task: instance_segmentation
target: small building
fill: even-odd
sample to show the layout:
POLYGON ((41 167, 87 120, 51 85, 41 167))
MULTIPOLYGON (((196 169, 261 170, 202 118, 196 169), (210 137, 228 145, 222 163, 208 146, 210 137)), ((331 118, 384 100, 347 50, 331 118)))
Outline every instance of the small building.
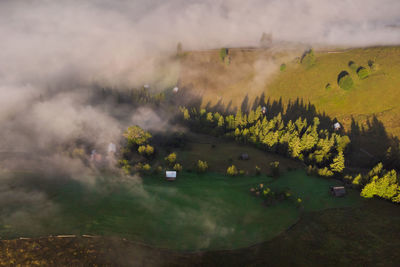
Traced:
POLYGON ((145 89, 149 89, 150 88, 149 84, 146 84, 142 87, 145 89))
POLYGON ((179 89, 178 87, 174 87, 173 90, 174 93, 178 93, 179 89))
POLYGON ((337 123, 334 123, 333 127, 335 128, 333 129, 337 131, 341 129, 341 124, 339 122, 335 122, 337 123))
POLYGON ((346 193, 345 187, 343 186, 331 186, 330 189, 331 194, 336 197, 341 197, 345 195, 346 193))
POLYGON ((239 157, 240 160, 249 160, 249 155, 246 153, 242 153, 239 157))
POLYGON ((172 181, 176 180, 177 172, 175 171, 166 171, 166 176, 165 176, 167 181, 172 181))
POLYGON ((264 106, 263 105, 261 112, 262 110, 262 114, 265 115, 267 111, 267 108, 264 106))
POLYGON ((107 148, 109 154, 112 154, 110 153, 115 154, 116 152, 116 145, 113 143, 109 143, 108 148, 108 150, 107 148))

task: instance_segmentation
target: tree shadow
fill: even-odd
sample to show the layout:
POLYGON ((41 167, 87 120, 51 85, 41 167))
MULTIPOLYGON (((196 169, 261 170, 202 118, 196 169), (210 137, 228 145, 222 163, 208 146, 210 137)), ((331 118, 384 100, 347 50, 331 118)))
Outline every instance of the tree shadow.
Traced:
POLYGON ((366 121, 365 126, 358 123, 352 117, 351 128, 348 133, 351 140, 351 149, 349 155, 349 164, 355 166, 367 168, 371 168, 381 161, 386 169, 400 169, 400 156, 399 145, 400 143, 398 138, 387 133, 384 124, 374 115, 366 121))
MULTIPOLYGON (((399 141, 397 137, 390 136, 387 132, 384 125, 376 116, 372 116, 364 125, 361 125, 352 118, 350 129, 344 129, 343 126, 339 133, 346 134, 350 137, 351 143, 346 151, 346 165, 350 167, 370 169, 379 162, 382 162, 387 169, 396 169, 400 170, 400 156, 399 141)), ((326 129, 331 132, 335 131, 333 126, 338 120, 329 116, 324 112, 318 112, 314 105, 299 98, 283 103, 282 97, 278 100, 266 99, 265 95, 261 94, 255 98, 250 108, 248 95, 245 96, 240 107, 245 114, 260 107, 266 107, 266 119, 271 119, 279 114, 281 114, 283 120, 287 123, 289 120, 294 121, 301 117, 311 123, 315 117, 319 118, 321 129, 326 129)), ((233 105, 232 100, 226 105, 220 100, 213 106, 208 102, 206 106, 213 112, 218 112, 225 115, 235 114, 238 107, 233 105)), ((191 103, 195 103, 195 108, 200 108, 202 101, 202 96, 197 96, 197 98, 193 98, 191 103)), ((344 71, 342 75, 348 75, 348 72, 344 71)))
POLYGON ((346 71, 341 71, 338 76, 337 78, 337 82, 339 85, 339 81, 344 77, 350 74, 346 71))

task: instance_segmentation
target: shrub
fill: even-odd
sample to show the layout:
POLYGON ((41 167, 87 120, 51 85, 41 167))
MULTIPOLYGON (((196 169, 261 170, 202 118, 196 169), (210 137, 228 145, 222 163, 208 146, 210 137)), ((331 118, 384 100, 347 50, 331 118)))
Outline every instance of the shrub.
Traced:
POLYGON ((325 87, 326 90, 328 90, 332 89, 331 84, 329 83, 327 83, 325 87))
POLYGON ((198 160, 197 169, 197 170, 199 173, 203 173, 207 171, 208 167, 208 165, 206 161, 204 161, 198 160))
POLYGON ((176 163, 173 168, 174 170, 178 172, 182 171, 182 165, 178 163, 176 163))
POLYGON ((358 68, 357 64, 353 61, 349 61, 348 64, 349 68, 355 72, 356 72, 358 68))
POLYGON ((238 173, 238 171, 235 165, 231 165, 231 166, 227 168, 227 175, 232 176, 236 176, 238 173))
POLYGON ((142 170, 147 172, 150 171, 151 167, 149 164, 145 164, 144 166, 143 164, 142 170))
POLYGON ((256 175, 260 175, 261 173, 261 168, 259 166, 255 166, 255 169, 256 175))
POLYGON ((369 73, 367 69, 363 67, 359 67, 357 70, 357 74, 360 79, 364 79, 368 77, 369 75, 369 73))
POLYGON ((163 170, 164 169, 160 166, 158 166, 154 169, 154 173, 161 173, 163 170))
POLYGON ((315 55, 313 49, 309 49, 311 50, 307 50, 303 55, 301 59, 301 63, 307 67, 307 68, 312 67, 315 63, 315 55))
POLYGON ((369 67, 372 71, 376 71, 378 69, 378 65, 372 60, 368 60, 368 65, 369 67))
POLYGON ((284 63, 280 65, 280 71, 285 71, 286 69, 286 63, 285 65, 284 63))
POLYGON ((221 61, 224 62, 226 57, 228 53, 228 49, 226 48, 221 48, 219 54, 221 61))
POLYGON ((151 156, 154 152, 154 147, 151 146, 147 144, 148 145, 143 145, 139 146, 138 150, 139 154, 144 155, 151 156))
POLYGON ((270 163, 271 173, 273 177, 279 177, 280 174, 279 161, 275 161, 270 163))
POLYGON ((245 171, 243 170, 239 170, 239 174, 242 175, 246 174, 245 173, 245 171))
POLYGON ((325 177, 329 177, 333 176, 333 172, 326 167, 322 169, 318 169, 318 171, 317 172, 319 176, 325 177))
POLYGON ((133 168, 134 168, 134 170, 138 172, 142 170, 143 168, 143 164, 142 163, 139 163, 135 164, 133 168))
POLYGON ((139 145, 146 143, 148 139, 152 137, 150 133, 144 130, 138 126, 130 126, 123 134, 123 135, 127 140, 130 144, 134 144, 139 145))
POLYGON ((170 154, 166 157, 165 158, 166 161, 171 165, 175 163, 176 161, 176 153, 172 153, 170 154))
POLYGON ((350 90, 353 86, 354 84, 352 79, 350 75, 345 71, 343 71, 339 74, 338 79, 338 84, 342 89, 346 90, 350 90))

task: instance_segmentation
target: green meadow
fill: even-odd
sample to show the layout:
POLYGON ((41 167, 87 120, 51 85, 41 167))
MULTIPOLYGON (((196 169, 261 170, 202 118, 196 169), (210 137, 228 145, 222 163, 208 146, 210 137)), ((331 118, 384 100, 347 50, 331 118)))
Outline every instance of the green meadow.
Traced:
POLYGON ((229 177, 215 173, 201 174, 182 172, 174 182, 168 182, 160 175, 137 178, 124 178, 107 175, 98 177, 95 183, 90 185, 70 180, 40 187, 48 190, 41 193, 46 195, 52 208, 47 212, 45 211, 49 204, 43 210, 30 211, 28 206, 15 207, 12 211, 0 213, 2 224, 0 231, 2 238, 32 237, 52 235, 79 234, 117 236, 156 247, 183 250, 201 250, 232 249, 245 247, 268 240, 275 237, 297 222, 302 212, 317 211, 333 208, 359 206, 362 202, 357 192, 350 191, 344 198, 335 198, 329 194, 329 186, 341 184, 335 180, 307 176, 303 171, 291 171, 278 178, 263 176, 247 176, 229 177), (250 189, 260 183, 273 190, 290 189, 295 200, 299 197, 303 200, 301 209, 294 200, 285 200, 271 206, 264 205, 261 197, 257 197, 250 193, 250 189), (21 220, 11 220, 19 215, 21 220))

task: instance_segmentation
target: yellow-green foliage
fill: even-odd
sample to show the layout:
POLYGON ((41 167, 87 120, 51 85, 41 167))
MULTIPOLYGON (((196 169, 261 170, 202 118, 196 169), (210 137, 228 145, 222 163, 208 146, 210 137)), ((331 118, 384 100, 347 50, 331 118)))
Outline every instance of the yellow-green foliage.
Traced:
POLYGON ((374 176, 367 185, 363 188, 361 192, 361 196, 365 198, 371 198, 376 196, 390 200, 398 198, 399 193, 399 186, 397 178, 397 174, 395 170, 390 170, 392 171, 386 172, 381 178, 377 175, 374 176))
POLYGON ((147 144, 148 145, 143 145, 139 146, 138 150, 139 154, 144 155, 150 156, 151 155, 154 153, 154 147, 151 146, 147 144))
POLYGON ((255 171, 257 175, 261 174, 261 168, 259 166, 255 166, 255 171))
POLYGON ((362 176, 363 175, 359 174, 353 179, 352 184, 355 185, 360 185, 362 180, 362 176))
POLYGON ((206 161, 204 161, 198 160, 197 167, 198 172, 203 173, 207 171, 208 167, 208 165, 206 161))
POLYGON ((308 68, 312 67, 315 63, 315 55, 313 49, 311 49, 307 51, 303 54, 303 56, 301 60, 301 64, 302 64, 308 68))
POLYGON ((180 109, 183 115, 184 120, 189 120, 190 118, 190 114, 187 108, 183 107, 180 108, 180 109))
POLYGON ((278 72, 276 77, 268 84, 268 88, 265 92, 267 98, 278 100, 282 97, 283 103, 298 98, 315 105, 318 111, 325 112, 331 117, 335 117, 342 122, 345 129, 349 129, 352 115, 356 121, 364 122, 366 118, 365 114, 379 114, 377 118, 383 122, 388 132, 400 136, 400 127, 394 121, 400 120, 400 94, 398 88, 400 88, 400 65, 398 60, 400 53, 400 46, 396 47, 380 47, 353 49, 340 53, 327 53, 317 52, 317 60, 314 67, 310 69, 288 67, 285 72, 278 72), (351 70, 348 66, 350 59, 361 65, 368 65, 369 60, 372 67, 379 64, 379 70, 370 68, 373 73, 365 80, 360 80, 356 72, 351 70), (355 90, 344 91, 337 87, 337 76, 342 70, 347 70, 354 83, 355 90), (324 87, 329 82, 332 86, 332 90, 325 90, 324 87), (383 112, 389 110, 391 112, 383 112))
POLYGON ((173 168, 174 170, 178 172, 182 171, 182 165, 178 163, 176 163, 173 168))
POLYGON ((369 73, 367 69, 363 67, 360 67, 359 69, 358 67, 357 74, 360 79, 364 79, 368 77, 369 75, 369 73))
POLYGON ((279 165, 281 164, 277 161, 272 162, 270 163, 271 173, 273 177, 278 177, 280 174, 280 170, 279 165))
POLYGON ((174 153, 174 152, 170 154, 166 157, 165 158, 166 161, 170 164, 171 164, 171 165, 175 163, 176 161, 177 156, 176 153, 174 153))
POLYGON ((351 77, 348 73, 344 74, 342 75, 344 76, 339 77, 338 84, 341 88, 345 90, 349 90, 353 87, 354 83, 352 78, 351 77))
POLYGON ((207 121, 212 122, 213 122, 213 116, 212 112, 208 112, 206 118, 207 121))
POLYGON ((267 189, 266 187, 263 191, 263 195, 265 196, 268 195, 271 191, 271 189, 267 187, 267 189))
POLYGON ((224 62, 227 55, 227 53, 228 49, 226 48, 221 48, 219 54, 221 61, 224 62))
POLYGON ((333 159, 333 162, 330 166, 330 167, 333 172, 342 173, 345 167, 345 161, 344 156, 342 151, 339 151, 338 155, 333 159))
POLYGON ((326 167, 321 169, 320 170, 319 168, 317 172, 319 176, 325 177, 329 177, 333 176, 333 172, 326 167))
POLYGON ((144 130, 138 126, 130 126, 123 134, 123 135, 128 141, 128 142, 133 144, 140 145, 146 143, 148 139, 152 137, 150 133, 144 130))
POLYGON ((238 173, 238 171, 235 165, 232 165, 228 167, 227 170, 227 175, 232 176, 236 176, 238 173))
POLYGON ((144 164, 142 168, 144 171, 149 171, 151 168, 152 167, 148 164, 144 164))

